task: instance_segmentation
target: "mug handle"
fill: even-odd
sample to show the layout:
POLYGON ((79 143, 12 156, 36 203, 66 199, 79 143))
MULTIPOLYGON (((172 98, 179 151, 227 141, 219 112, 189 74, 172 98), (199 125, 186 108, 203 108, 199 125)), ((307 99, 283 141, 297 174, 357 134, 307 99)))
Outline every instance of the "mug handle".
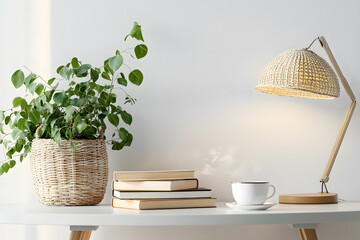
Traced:
POLYGON ((266 198, 267 199, 268 199, 274 196, 275 192, 275 186, 273 185, 269 185, 269 188, 270 186, 273 190, 273 193, 271 195, 266 198))

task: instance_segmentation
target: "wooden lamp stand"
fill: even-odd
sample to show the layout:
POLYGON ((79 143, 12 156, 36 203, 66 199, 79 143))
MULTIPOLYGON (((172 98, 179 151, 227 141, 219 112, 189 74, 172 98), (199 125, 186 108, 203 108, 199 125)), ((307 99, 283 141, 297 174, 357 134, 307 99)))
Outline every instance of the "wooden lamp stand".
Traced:
POLYGON ((320 36, 318 39, 321 45, 326 52, 332 64, 335 69, 348 96, 350 97, 351 101, 350 105, 340 130, 337 137, 326 167, 320 181, 322 184, 321 193, 297 194, 288 194, 279 196, 279 203, 288 204, 333 204, 338 202, 338 195, 335 193, 329 193, 327 190, 326 183, 328 182, 330 173, 334 163, 351 118, 356 105, 356 99, 348 83, 338 65, 324 37, 320 36), (324 186, 325 188, 325 193, 324 190, 324 186))

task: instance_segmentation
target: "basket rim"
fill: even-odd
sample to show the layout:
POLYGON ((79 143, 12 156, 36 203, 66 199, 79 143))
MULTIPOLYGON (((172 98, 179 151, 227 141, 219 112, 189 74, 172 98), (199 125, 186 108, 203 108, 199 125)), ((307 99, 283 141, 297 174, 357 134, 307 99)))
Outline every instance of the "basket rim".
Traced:
MULTIPOLYGON (((70 140, 63 138, 61 138, 61 141, 70 142, 80 142, 85 141, 90 142, 94 141, 92 142, 99 141, 104 141, 106 140, 102 138, 90 139, 74 139, 70 140)), ((33 141, 37 140, 46 141, 51 141, 55 142, 53 139, 49 138, 36 138, 34 139, 33 140, 33 141)))

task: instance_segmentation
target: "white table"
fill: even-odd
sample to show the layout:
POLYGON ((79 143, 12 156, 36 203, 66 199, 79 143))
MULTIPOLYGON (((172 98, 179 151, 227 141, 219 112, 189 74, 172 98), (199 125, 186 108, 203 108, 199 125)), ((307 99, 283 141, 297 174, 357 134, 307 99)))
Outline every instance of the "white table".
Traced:
POLYGON ((288 204, 277 205, 265 211, 238 211, 227 208, 223 203, 219 203, 217 208, 180 209, 166 210, 145 210, 141 211, 122 209, 115 209, 108 205, 89 206, 79 207, 51 207, 39 205, 30 206, 28 205, 0 205, 0 224, 55 225, 70 226, 71 234, 70 239, 89 239, 92 231, 97 229, 100 226, 190 226, 233 225, 251 225, 274 224, 289 224, 294 228, 298 229, 302 239, 307 240, 317 239, 315 229, 319 223, 347 221, 360 221, 360 202, 341 202, 338 204, 314 205, 286 205, 288 204))

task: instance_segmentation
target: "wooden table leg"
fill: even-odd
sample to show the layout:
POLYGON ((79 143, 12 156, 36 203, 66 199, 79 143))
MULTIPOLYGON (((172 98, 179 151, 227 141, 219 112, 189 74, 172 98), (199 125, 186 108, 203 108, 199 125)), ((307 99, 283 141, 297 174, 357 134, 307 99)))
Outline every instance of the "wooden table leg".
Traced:
POLYGON ((89 240, 91 235, 92 231, 71 231, 70 240, 89 240))
POLYGON ((300 236, 301 240, 318 240, 316 233, 316 230, 314 229, 298 229, 300 236))
POLYGON ((71 231, 70 238, 70 240, 80 240, 80 236, 81 238, 82 231, 71 231))
POLYGON ((82 233, 80 237, 80 240, 89 240, 91 235, 92 231, 82 231, 82 233))

